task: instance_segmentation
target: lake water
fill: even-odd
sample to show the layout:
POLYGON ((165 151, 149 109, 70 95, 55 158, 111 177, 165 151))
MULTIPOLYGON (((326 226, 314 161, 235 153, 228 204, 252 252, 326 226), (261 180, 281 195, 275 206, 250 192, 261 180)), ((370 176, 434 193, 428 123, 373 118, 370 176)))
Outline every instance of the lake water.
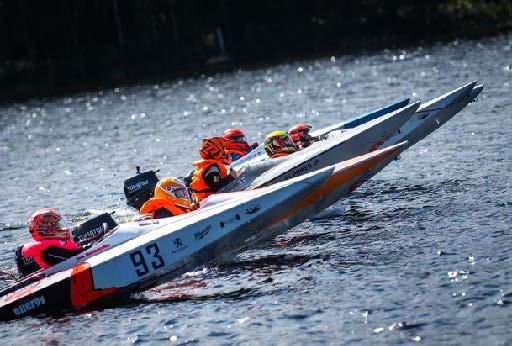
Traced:
POLYGON ((12 282, 14 248, 30 239, 25 225, 30 212, 47 205, 58 209, 73 223, 106 211, 115 211, 115 218, 122 223, 135 214, 124 203, 123 180, 134 174, 136 164, 145 169, 160 169, 159 176, 189 173, 202 137, 221 134, 226 127, 241 127, 252 141, 260 141, 270 130, 287 129, 297 122, 307 122, 319 128, 406 97, 425 101, 475 79, 486 86, 479 98, 437 131, 408 150, 354 194, 272 242, 223 262, 210 264, 175 281, 135 296, 128 305, 51 317, 32 317, 0 324, 0 344, 130 344, 189 343, 212 344, 407 344, 414 343, 460 345, 465 344, 503 345, 512 343, 512 120, 512 34, 497 37, 381 52, 366 55, 329 57, 158 84, 137 86, 70 95, 64 98, 40 99, 0 107, 0 171, 3 185, 0 191, 0 266, 3 271, 0 289, 12 282))

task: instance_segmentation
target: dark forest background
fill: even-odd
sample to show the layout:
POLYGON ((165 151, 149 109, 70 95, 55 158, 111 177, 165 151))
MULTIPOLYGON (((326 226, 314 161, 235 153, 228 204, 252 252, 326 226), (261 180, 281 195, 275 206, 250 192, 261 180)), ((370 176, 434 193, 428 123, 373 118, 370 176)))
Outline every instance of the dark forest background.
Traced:
POLYGON ((220 69, 264 63, 298 57, 349 52, 360 49, 378 49, 438 40, 448 40, 457 37, 474 37, 506 31, 512 29, 512 0, 479 1, 475 0, 342 0, 335 1, 319 0, 246 1, 240 0, 52 0, 45 1, 19 0, 0 0, 0 99, 11 99, 39 95, 43 96, 84 89, 91 89, 127 83, 172 78, 173 76, 212 72, 220 69))

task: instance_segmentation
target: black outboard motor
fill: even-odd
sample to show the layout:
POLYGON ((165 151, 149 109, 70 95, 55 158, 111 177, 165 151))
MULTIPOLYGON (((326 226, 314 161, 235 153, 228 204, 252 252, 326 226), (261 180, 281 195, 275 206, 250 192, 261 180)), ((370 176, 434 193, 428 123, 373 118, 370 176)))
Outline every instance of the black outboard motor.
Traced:
POLYGON ((112 217, 110 213, 104 213, 90 219, 72 228, 72 235, 73 241, 80 245, 88 244, 104 235, 109 231, 115 228, 117 224, 112 217))
POLYGON ((153 197, 155 187, 159 180, 157 176, 155 171, 140 172, 140 166, 136 166, 137 175, 125 180, 124 183, 124 193, 127 200, 127 204, 135 209, 139 210, 144 203, 148 200, 153 197))

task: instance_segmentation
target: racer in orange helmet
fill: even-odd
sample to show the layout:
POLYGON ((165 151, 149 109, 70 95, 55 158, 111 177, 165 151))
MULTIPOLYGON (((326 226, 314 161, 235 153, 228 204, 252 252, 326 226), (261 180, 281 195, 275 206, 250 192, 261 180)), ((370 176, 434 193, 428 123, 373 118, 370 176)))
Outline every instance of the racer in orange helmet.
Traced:
POLYGON ((253 143, 251 146, 247 143, 245 135, 240 129, 236 128, 232 128, 224 131, 223 137, 226 141, 225 146, 226 153, 231 157, 232 161, 236 161, 247 154, 251 151, 258 146, 258 143, 253 143))
POLYGON ((288 155, 295 152, 297 149, 293 141, 285 132, 281 131, 273 131, 267 136, 264 142, 264 147, 266 152, 270 159, 274 158, 288 155))
POLYGON ((176 178, 170 177, 166 177, 158 182, 154 190, 154 197, 145 202, 140 209, 140 213, 143 214, 150 213, 152 219, 157 219, 175 216, 187 213, 197 208, 196 204, 192 203, 192 201, 189 189, 184 184, 184 182, 176 178))
POLYGON ((203 140, 199 153, 201 160, 192 163, 196 168, 192 175, 190 186, 193 193, 192 195, 195 201, 200 202, 209 195, 218 191, 234 179, 233 175, 228 173, 229 164, 233 162, 225 150, 225 146, 226 140, 222 137, 210 137, 203 140))
POLYGON ((300 123, 288 130, 288 135, 292 138, 296 145, 298 149, 302 149, 307 147, 313 143, 322 139, 321 137, 312 137, 309 133, 313 126, 300 123))
POLYGON ((30 243, 20 246, 16 251, 16 261, 20 274, 27 275, 38 270, 47 268, 61 262, 81 252, 82 248, 71 239, 71 231, 62 216, 55 209, 49 208, 41 208, 30 216, 28 225, 29 231, 33 239, 30 243))

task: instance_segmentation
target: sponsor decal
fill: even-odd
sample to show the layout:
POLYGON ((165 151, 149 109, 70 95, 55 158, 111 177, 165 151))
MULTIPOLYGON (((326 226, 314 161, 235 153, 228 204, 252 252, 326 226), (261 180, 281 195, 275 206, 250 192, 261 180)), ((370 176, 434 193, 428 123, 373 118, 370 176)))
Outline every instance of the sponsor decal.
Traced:
POLYGON ((21 259, 24 264, 27 265, 31 264, 35 261, 34 257, 30 256, 22 256, 21 259))
POLYGON ((100 247, 92 249, 76 257, 77 261, 79 261, 85 258, 100 252, 106 248, 107 248, 111 245, 107 244, 104 244, 100 246, 100 247))
POLYGON ((172 251, 173 254, 181 251, 189 247, 187 246, 189 245, 184 245, 183 242, 184 241, 180 238, 175 238, 173 242, 175 248, 176 249, 172 251))
POLYGON ((143 188, 144 186, 149 184, 149 180, 145 180, 140 182, 139 182, 133 185, 127 186, 127 190, 128 189, 130 193, 133 192, 137 191, 143 188))
POLYGON ((248 214, 248 215, 256 213, 257 211, 261 209, 261 205, 255 205, 257 206, 250 207, 246 209, 246 214, 248 214))
POLYGON ((307 162, 307 163, 303 165, 298 167, 294 172, 289 175, 286 176, 286 180, 291 179, 291 178, 303 175, 309 171, 315 168, 319 164, 319 160, 317 159, 311 162, 307 162))
POLYGON ((45 297, 43 296, 39 296, 27 301, 22 303, 13 309, 13 313, 17 316, 19 316, 25 314, 30 311, 35 309, 40 306, 45 304, 46 302, 45 297))
POLYGON ((235 216, 227 220, 223 221, 222 221, 219 223, 222 228, 226 225, 233 223, 239 220, 240 220, 240 216, 241 215, 237 214, 235 216))
POLYGON ((144 220, 146 221, 139 222, 138 225, 141 226, 147 226, 157 224, 159 224, 159 221, 157 220, 144 220))
POLYGON ((196 240, 200 240, 204 238, 209 232, 211 228, 211 225, 208 225, 207 227, 202 230, 195 233, 194 232, 194 237, 196 240))
POLYGON ((79 242, 89 239, 92 237, 94 237, 102 233, 103 232, 103 228, 102 226, 98 226, 98 227, 92 230, 91 230, 84 234, 80 235, 77 237, 79 242))

